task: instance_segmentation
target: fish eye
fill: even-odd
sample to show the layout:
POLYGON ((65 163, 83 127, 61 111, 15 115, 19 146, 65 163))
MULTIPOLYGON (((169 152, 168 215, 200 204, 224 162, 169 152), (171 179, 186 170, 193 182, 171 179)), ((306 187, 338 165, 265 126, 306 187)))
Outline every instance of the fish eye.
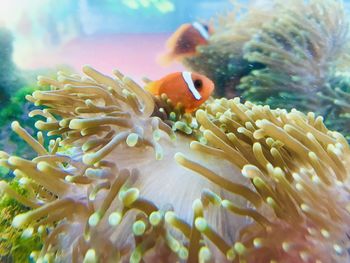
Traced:
POLYGON ((200 90, 202 88, 203 84, 202 80, 198 79, 197 78, 194 82, 194 85, 197 90, 200 90))
POLYGON ((207 32, 209 32, 209 28, 208 25, 203 25, 203 26, 207 32))

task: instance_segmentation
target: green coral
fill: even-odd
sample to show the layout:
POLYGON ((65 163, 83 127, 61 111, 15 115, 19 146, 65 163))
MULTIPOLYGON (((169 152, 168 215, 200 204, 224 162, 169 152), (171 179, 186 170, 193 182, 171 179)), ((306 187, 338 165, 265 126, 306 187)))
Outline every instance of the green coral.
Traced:
MULTIPOLYGON (((14 199, 2 194, 0 197, 0 231, 1 235, 0 240, 0 262, 29 262, 30 253, 34 250, 40 250, 42 243, 39 234, 35 233, 28 236, 23 230, 12 227, 11 223, 15 215, 26 212, 30 209, 22 205, 14 199)), ((32 93, 38 89, 32 81, 33 77, 30 72, 26 72, 27 78, 27 85, 17 90, 12 96, 9 102, 0 112, 0 148, 4 150, 12 149, 16 155, 24 157, 34 156, 34 152, 26 142, 20 139, 11 129, 11 122, 18 119, 24 127, 32 133, 37 131, 34 124, 40 117, 34 115, 31 119, 27 114, 34 109, 34 105, 26 100, 25 96, 32 93)), ((26 195, 26 191, 19 182, 8 169, 4 167, 0 167, 0 178, 9 182, 11 188, 21 195, 26 195)), ((51 70, 45 70, 45 73, 50 74, 51 70)), ((43 87, 40 89, 44 90, 49 87, 43 87)))
MULTIPOLYGON (((46 90, 50 88, 47 86, 37 87, 36 78, 38 74, 44 74, 52 77, 58 70, 63 74, 63 72, 75 72, 69 66, 58 66, 57 68, 47 69, 39 71, 29 71, 23 72, 24 80, 25 84, 15 92, 12 93, 8 103, 2 108, 0 108, 0 148, 6 151, 12 151, 15 155, 30 158, 35 156, 31 148, 22 140, 18 140, 18 137, 11 131, 11 123, 14 121, 19 121, 24 128, 32 134, 36 134, 38 131, 34 124, 42 117, 34 115, 31 119, 28 115, 30 111, 34 110, 35 106, 33 104, 26 100, 26 96, 33 93, 36 90, 46 90)), ((55 139, 55 136, 51 137, 55 139)))
POLYGON ((4 167, 0 167, 0 178, 3 179, 8 179, 10 177, 9 174, 10 170, 8 168, 4 167))
MULTIPOLYGON (((37 233, 27 237, 23 236, 23 231, 19 229, 12 227, 11 223, 15 215, 28 211, 29 209, 10 197, 3 195, 0 199, 0 209, 1 213, 0 222, 0 231, 1 235, 0 240, 0 261, 11 262, 29 262, 29 258, 30 254, 33 250, 38 250, 42 247, 40 237, 37 233)), ((26 190, 21 186, 17 180, 13 180, 9 183, 13 190, 22 195, 26 195, 26 190)))
POLYGON ((12 59, 13 47, 12 43, 13 41, 13 37, 11 33, 7 30, 3 28, 0 28, 0 109, 6 104, 10 97, 11 93, 16 91, 23 83, 23 80, 20 73, 17 68, 12 59))
POLYGON ((20 140, 15 136, 11 130, 10 126, 12 121, 19 120, 21 121, 22 125, 28 129, 32 132, 38 132, 35 128, 33 129, 35 121, 39 119, 37 117, 33 119, 28 117, 28 113, 34 108, 33 105, 26 101, 25 97, 27 94, 31 94, 35 90, 34 85, 29 85, 23 87, 13 94, 11 98, 9 103, 0 111, 0 148, 7 150, 10 149, 15 151, 16 155, 21 156, 31 156, 32 152, 29 147, 24 141, 20 140))
POLYGON ((15 93, 11 98, 9 104, 0 111, 0 126, 6 125, 5 124, 9 121, 11 121, 17 119, 22 113, 23 115, 23 107, 26 102, 25 96, 34 92, 36 87, 32 86, 24 86, 15 93))

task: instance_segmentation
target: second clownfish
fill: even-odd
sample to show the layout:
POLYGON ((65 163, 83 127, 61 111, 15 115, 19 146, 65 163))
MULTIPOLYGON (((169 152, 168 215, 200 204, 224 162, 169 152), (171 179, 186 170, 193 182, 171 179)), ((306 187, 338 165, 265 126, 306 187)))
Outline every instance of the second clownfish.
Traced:
POLYGON ((157 81, 151 82, 144 88, 154 95, 166 94, 169 99, 171 100, 174 105, 181 103, 184 107, 186 112, 190 113, 197 109, 201 104, 207 100, 212 93, 214 89, 214 83, 210 79, 203 75, 196 73, 189 72, 185 71, 186 72, 178 72, 170 74, 157 81))
POLYGON ((196 50, 197 46, 202 45, 208 45, 208 40, 212 32, 211 28, 207 25, 197 22, 190 24, 183 24, 171 35, 166 44, 168 51, 165 55, 161 56, 159 60, 161 64, 166 65, 174 60, 178 60, 188 56, 192 56, 196 54, 196 50))

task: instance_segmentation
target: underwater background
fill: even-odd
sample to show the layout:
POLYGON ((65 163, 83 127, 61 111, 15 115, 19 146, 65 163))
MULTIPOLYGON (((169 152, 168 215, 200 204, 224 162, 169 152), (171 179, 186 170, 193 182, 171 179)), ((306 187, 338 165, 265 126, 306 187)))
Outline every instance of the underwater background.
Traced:
POLYGON ((165 50, 165 44, 168 38, 181 24, 199 20, 206 21, 219 12, 231 7, 230 1, 186 1, 150 0, 140 1, 136 0, 96 1, 91 0, 75 1, 53 1, 49 0, 19 1, 9 1, 3 0, 1 4, 0 17, 1 64, 2 70, 1 80, 0 110, 1 122, 0 143, 2 150, 16 149, 26 156, 30 154, 25 146, 18 147, 16 138, 7 139, 12 135, 9 124, 20 116, 28 123, 26 127, 32 130, 34 122, 26 117, 30 109, 21 109, 32 106, 25 104, 24 96, 35 90, 37 76, 49 72, 53 73, 60 69, 66 69, 72 72, 79 72, 83 65, 92 65, 97 69, 107 73, 116 68, 140 82, 143 77, 158 79, 168 73, 185 69, 180 63, 175 61, 167 67, 162 66, 157 62, 158 58, 165 50))
POLYGON ((164 48, 166 39, 182 24, 201 19, 205 21, 217 13, 230 7, 229 1, 154 1, 150 0, 142 1, 135 0, 129 1, 90 1, 33 1, 3 1, 1 13, 1 25, 11 31, 13 39, 13 59, 15 64, 24 69, 34 69, 66 64, 71 66, 78 70, 84 64, 92 64, 100 70, 107 71, 117 68, 134 76, 144 75, 154 78, 172 70, 165 69, 156 64, 155 58, 164 48), (137 66, 133 65, 136 60, 139 62, 137 66))
POLYGON ((0 262, 289 262, 350 262, 350 83, 350 0, 329 0, 198 0, 194 1, 182 0, 0 0, 0 262), (206 98, 193 108, 181 94, 189 83, 168 74, 180 71, 197 72, 203 88, 198 95, 206 98), (175 88, 162 94, 153 91, 164 83, 175 88), (204 36, 194 22, 205 28, 204 36), (211 82, 216 86, 211 94, 211 82))

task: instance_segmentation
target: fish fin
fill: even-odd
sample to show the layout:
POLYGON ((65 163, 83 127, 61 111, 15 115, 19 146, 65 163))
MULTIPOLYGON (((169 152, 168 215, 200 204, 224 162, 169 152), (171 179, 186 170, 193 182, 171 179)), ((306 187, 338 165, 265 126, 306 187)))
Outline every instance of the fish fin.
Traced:
POLYGON ((158 81, 155 81, 147 83, 145 87, 143 88, 147 91, 154 95, 158 95, 159 90, 159 86, 157 82, 158 81))
POLYGON ((185 113, 191 113, 195 111, 198 107, 193 107, 189 108, 185 108, 185 113))

